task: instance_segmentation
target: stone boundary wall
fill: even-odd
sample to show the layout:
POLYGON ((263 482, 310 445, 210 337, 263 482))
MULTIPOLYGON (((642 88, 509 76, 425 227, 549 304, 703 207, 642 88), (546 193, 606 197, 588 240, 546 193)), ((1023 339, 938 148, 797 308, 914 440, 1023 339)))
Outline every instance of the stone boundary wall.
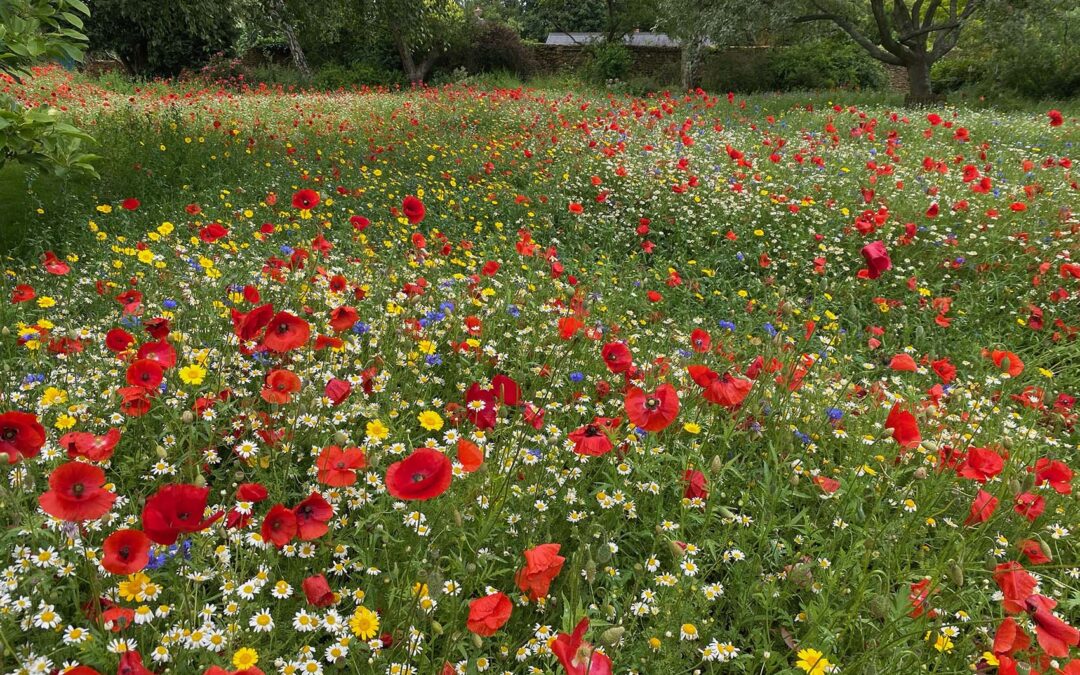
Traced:
MULTIPOLYGON (((766 67, 772 47, 730 47, 709 52, 705 57, 700 73, 702 86, 708 90, 717 91, 755 89, 754 83, 759 81, 761 70, 766 67)), ((681 78, 681 52, 679 48, 659 47, 630 47, 631 61, 630 72, 633 77, 646 77, 668 85, 678 85, 681 78)), ((588 57, 584 45, 563 45, 529 44, 537 74, 550 74, 578 70, 584 66, 588 57)), ((885 65, 889 90, 907 92, 907 73, 902 67, 885 65)))

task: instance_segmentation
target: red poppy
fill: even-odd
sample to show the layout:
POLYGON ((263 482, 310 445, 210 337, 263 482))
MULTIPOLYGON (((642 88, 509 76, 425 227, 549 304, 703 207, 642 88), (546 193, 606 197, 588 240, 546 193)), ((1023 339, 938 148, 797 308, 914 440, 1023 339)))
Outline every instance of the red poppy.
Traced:
POLYGON ((25 284, 19 284, 13 290, 11 298, 11 303, 16 304, 29 301, 36 297, 36 292, 32 286, 25 284))
POLYGON ((685 484, 683 497, 687 499, 708 499, 708 492, 706 488, 706 477, 701 471, 687 469, 684 473, 683 478, 685 484))
POLYGON ((308 577, 303 580, 302 585, 308 603, 317 607, 326 607, 332 605, 335 601, 335 595, 330 588, 327 580, 324 575, 321 574, 308 577))
POLYGON ((222 238, 228 235, 228 231, 222 224, 214 222, 202 228, 199 233, 199 239, 205 243, 213 243, 222 238))
POLYGON ((111 351, 118 353, 128 350, 135 341, 132 335, 120 328, 115 328, 106 333, 105 343, 106 347, 111 351))
POLYGON ((133 211, 139 208, 140 204, 139 200, 135 198, 126 198, 121 203, 121 207, 126 210, 133 211))
POLYGON ((106 481, 104 472, 98 467, 80 462, 68 462, 57 467, 50 475, 48 481, 50 489, 38 497, 38 502, 45 512, 61 520, 73 522, 99 519, 108 512, 118 496, 102 488, 106 481))
POLYGON ((983 355, 989 357, 996 367, 1007 373, 1011 377, 1017 377, 1024 371, 1024 362, 1014 353, 1009 351, 993 350, 988 352, 984 350, 983 355))
POLYGON ((234 309, 230 310, 235 334, 242 340, 246 341, 255 340, 261 331, 273 318, 274 312, 272 304, 266 304, 255 308, 246 313, 241 313, 234 309))
POLYGON ((43 264, 44 269, 50 274, 60 276, 70 273, 70 266, 65 262, 58 258, 55 253, 51 251, 47 251, 44 255, 43 264))
POLYGON ((19 411, 10 411, 0 415, 0 451, 6 458, 8 464, 14 464, 22 458, 33 458, 39 454, 46 440, 46 432, 35 414, 19 411))
POLYGON ((284 353, 300 347, 307 342, 310 335, 310 327, 307 322, 285 311, 280 311, 270 321, 262 343, 265 347, 275 352, 284 353))
POLYGON ((131 650, 122 653, 120 659, 117 675, 155 675, 153 672, 144 667, 141 654, 137 651, 131 650))
POLYGON ((1052 561, 1051 557, 1044 551, 1043 546, 1039 541, 1026 539, 1019 542, 1018 546, 1023 554, 1031 564, 1037 565, 1047 563, 1052 561))
POLYGON ((350 222, 352 226, 356 231, 361 232, 367 228, 370 224, 370 220, 364 216, 356 215, 350 216, 350 222))
POLYGON ((691 345, 694 351, 700 353, 708 352, 711 348, 711 337, 709 333, 703 329, 697 328, 692 331, 690 338, 691 345))
POLYGON ((729 373, 724 373, 724 375, 715 377, 710 380, 703 393, 703 397, 708 401, 732 410, 737 409, 748 395, 753 385, 751 380, 733 376, 729 373))
POLYGON ((866 262, 867 266, 866 276, 872 279, 876 279, 880 277, 883 272, 891 269, 891 260, 883 242, 879 240, 866 245, 861 250, 861 254, 866 262))
POLYGON ((297 535, 299 539, 305 541, 319 538, 328 532, 328 523, 334 515, 334 508, 318 493, 313 491, 310 496, 298 504, 293 510, 297 525, 297 535))
POLYGON ((1013 617, 1007 616, 996 630, 993 642, 992 651, 995 655, 1011 655, 1018 651, 1022 651, 1030 645, 1030 639, 1013 617))
POLYGON ((336 308, 331 312, 330 319, 330 325, 335 331, 342 332, 351 329, 359 319, 359 314, 354 308, 347 306, 341 306, 336 308))
POLYGON ((903 448, 912 449, 918 447, 922 440, 916 419, 910 412, 901 409, 899 403, 895 403, 889 413, 885 422, 885 427, 893 430, 892 438, 903 448))
POLYGON ((295 374, 290 371, 282 369, 274 369, 267 374, 265 383, 260 396, 270 404, 285 404, 289 402, 292 394, 301 390, 301 381, 295 374))
POLYGON ((492 392, 498 401, 509 406, 516 406, 520 401, 521 391, 519 385, 511 378, 503 374, 496 374, 492 379, 492 392))
POLYGON ((565 669, 567 675, 612 675, 612 662, 606 654, 594 650, 591 645, 583 640, 585 634, 588 629, 589 623, 588 618, 582 618, 571 635, 560 632, 551 645, 551 649, 565 669))
POLYGON ((825 476, 818 475, 813 478, 812 482, 817 485, 824 492, 831 495, 839 489, 840 483, 838 480, 825 476))
POLYGON ((565 562, 565 558, 559 555, 561 545, 557 543, 546 543, 534 547, 523 552, 526 563, 515 575, 515 582, 520 590, 525 593, 533 600, 546 596, 549 591, 551 582, 558 576, 565 562))
POLYGON ((947 358, 931 361, 931 366, 934 371, 945 384, 949 384, 955 379, 957 371, 955 367, 947 358))
POLYGON ((1004 459, 994 450, 986 448, 971 448, 966 454, 963 462, 957 466, 957 475, 961 477, 976 480, 983 483, 999 474, 1004 469, 1004 459))
POLYGON ((577 332, 585 325, 580 320, 575 317, 570 316, 560 318, 558 322, 558 328, 561 339, 565 340, 569 340, 575 336, 577 332))
POLYGON ((151 401, 148 395, 148 390, 142 387, 133 386, 131 387, 122 387, 117 389, 117 393, 121 398, 121 410, 127 415, 131 417, 138 417, 149 411, 151 405, 151 401))
POLYGON ((638 387, 631 387, 626 395, 624 403, 629 420, 638 427, 646 431, 653 432, 661 431, 671 424, 679 412, 679 401, 677 393, 673 386, 669 384, 663 384, 649 395, 638 387))
POLYGON ((397 499, 423 501, 437 497, 448 489, 452 478, 452 464, 446 456, 439 452, 430 448, 418 448, 403 459, 390 465, 387 470, 385 481, 389 493, 397 499))
POLYGON ((1033 522, 1045 511, 1045 498, 1040 495, 1036 495, 1028 491, 1016 496, 1014 504, 1014 511, 1023 516, 1031 522, 1033 522))
POLYGON ((612 342, 604 345, 601 351, 601 356, 610 372, 617 374, 627 372, 632 366, 632 355, 630 350, 626 344, 621 342, 612 342))
POLYGON ((112 574, 123 575, 133 574, 145 568, 150 558, 150 540, 142 531, 134 529, 119 529, 110 534, 103 543, 104 556, 101 565, 112 574))
POLYGON ((458 460, 462 465, 463 469, 468 473, 476 472, 484 462, 484 453, 482 449, 474 443, 466 439, 462 438, 458 440, 457 449, 458 460))
POLYGON ((1032 595, 1025 600, 1026 609, 1035 625, 1036 639, 1041 648, 1049 657, 1062 658, 1069 656, 1069 648, 1080 644, 1080 631, 1058 618, 1052 611, 1057 603, 1053 600, 1041 595, 1032 595))
POLYGON ((114 606, 107 609, 103 612, 101 617, 104 627, 113 632, 119 632, 130 626, 134 620, 134 610, 124 607, 114 606))
POLYGON ((477 383, 473 383, 467 391, 465 396, 466 404, 466 414, 468 418, 478 429, 485 430, 494 428, 497 418, 497 408, 495 394, 490 390, 483 389, 477 383))
POLYGON ((176 365, 177 357, 175 349, 168 342, 163 339, 158 339, 157 341, 145 343, 138 350, 136 355, 138 359, 145 359, 156 363, 164 369, 171 368, 176 365))
POLYGON ((1057 127, 1063 125, 1064 121, 1063 114, 1059 110, 1053 109, 1047 112, 1047 114, 1049 121, 1051 127, 1057 127))
POLYGON ((201 531, 208 527, 224 514, 220 510, 207 519, 203 518, 210 491, 208 487, 199 487, 189 484, 171 484, 163 487, 146 500, 142 513, 142 529, 151 540, 160 545, 171 545, 175 543, 180 534, 201 531))
POLYGON ((471 601, 469 605, 469 614, 467 620, 467 629, 482 637, 489 637, 498 631, 510 618, 512 611, 512 603, 509 597, 500 591, 471 601))
POLYGON ((1072 490, 1071 484, 1073 476, 1072 470, 1063 462, 1046 458, 1041 458, 1036 461, 1034 468, 1036 486, 1040 486, 1047 482, 1058 494, 1070 494, 1072 490))
POLYGON ((261 533, 263 540, 280 548, 288 544, 298 533, 298 520, 294 512, 279 502, 272 507, 265 517, 261 529, 261 533))
POLYGON ((324 393, 334 406, 339 406, 351 395, 352 387, 350 381, 334 378, 328 381, 324 389, 324 393))
POLYGON ((366 467, 366 458, 364 454, 359 448, 353 447, 343 449, 333 445, 325 448, 321 451, 316 463, 318 470, 318 481, 325 485, 333 487, 345 487, 354 484, 357 479, 356 470, 366 467))
POLYGON ((116 445, 122 436, 118 429, 113 428, 100 437, 88 432, 70 432, 59 438, 59 445, 67 450, 68 458, 82 457, 94 462, 103 462, 111 458, 116 445))
POLYGON ((996 565, 992 576, 1003 595, 1003 609, 1010 614, 1018 614, 1025 610, 1024 601, 1033 593, 1037 583, 1036 579, 1027 572, 1019 562, 1012 561, 996 565))
POLYGON ((404 198, 402 204, 402 211, 411 225, 416 225, 424 220, 426 211, 423 202, 415 196, 409 195, 404 198))
POLYGON ((912 372, 917 371, 917 364, 911 356, 905 353, 901 353, 894 356, 890 362, 889 366, 893 371, 912 372))
POLYGON ((293 208, 304 210, 309 210, 315 208, 320 202, 320 196, 315 190, 309 189, 302 189, 293 194, 292 203, 293 208))
POLYGON ((969 526, 985 522, 994 512, 1000 500, 984 490, 979 490, 971 506, 969 515, 964 522, 965 526, 969 526))
POLYGON ((160 385, 163 379, 164 373, 164 369, 155 361, 148 359, 140 359, 132 363, 126 371, 126 380, 130 386, 134 386, 141 387, 148 390, 156 390, 160 385))
POLYGON ((573 450, 576 454, 590 456, 601 456, 611 451, 614 447, 607 430, 611 428, 610 421, 603 418, 595 418, 594 421, 569 433, 568 438, 575 443, 573 450))

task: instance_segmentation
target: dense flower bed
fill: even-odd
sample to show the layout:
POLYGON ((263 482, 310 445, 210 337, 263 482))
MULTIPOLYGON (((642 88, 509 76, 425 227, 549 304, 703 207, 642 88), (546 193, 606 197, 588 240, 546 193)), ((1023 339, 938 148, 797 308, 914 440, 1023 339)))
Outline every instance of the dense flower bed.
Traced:
POLYGON ((48 75, 27 85, 23 99, 60 101, 90 129, 137 120, 155 133, 139 138, 138 187, 175 164, 222 177, 213 191, 174 184, 85 203, 68 245, 6 269, 0 372, 0 450, 6 458, 0 611, 5 673, 459 673, 856 672, 1080 672, 1076 498, 1072 493, 1080 319, 1078 187, 1069 155, 1078 123, 1060 116, 799 106, 702 94, 639 99, 528 91, 427 90, 403 94, 145 89, 128 96, 48 75))

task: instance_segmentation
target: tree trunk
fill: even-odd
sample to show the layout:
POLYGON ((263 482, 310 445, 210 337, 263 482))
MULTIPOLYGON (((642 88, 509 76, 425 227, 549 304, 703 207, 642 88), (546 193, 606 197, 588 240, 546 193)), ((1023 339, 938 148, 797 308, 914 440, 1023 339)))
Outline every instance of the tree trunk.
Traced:
POLYGON ((924 55, 906 63, 909 83, 909 92, 906 98, 906 103, 913 104, 926 104, 935 102, 936 98, 932 88, 929 59, 924 55))
POLYGON ((683 89, 688 91, 696 88, 698 84, 699 69, 701 64, 704 47, 703 41, 696 36, 688 39, 683 46, 681 68, 681 76, 683 89))
POLYGON ((289 50, 295 66, 305 80, 310 78, 311 74, 311 70, 302 47, 297 39, 292 23, 287 17, 287 11, 285 5, 284 0, 274 0, 274 7, 275 13, 285 35, 289 50))

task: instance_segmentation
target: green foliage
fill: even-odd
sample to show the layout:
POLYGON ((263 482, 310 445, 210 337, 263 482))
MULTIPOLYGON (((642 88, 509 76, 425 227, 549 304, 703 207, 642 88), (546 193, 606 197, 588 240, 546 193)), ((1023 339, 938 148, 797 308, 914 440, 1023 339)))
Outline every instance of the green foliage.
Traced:
POLYGON ((216 54, 231 51, 240 34, 238 22, 242 0, 171 0, 166 3, 147 2, 143 0, 92 0, 92 15, 87 24, 91 49, 112 52, 122 61, 131 74, 142 77, 178 75, 183 69, 199 69, 216 54))
POLYGON ((601 83, 626 79, 632 65, 632 56, 630 50, 623 44, 603 41, 589 45, 588 50, 588 61, 585 69, 588 79, 601 83))
POLYGON ((483 21, 474 27, 469 45, 463 52, 462 63, 470 73, 484 73, 504 70, 523 78, 528 76, 535 68, 531 53, 516 31, 508 25, 492 21, 483 21))
POLYGON ((331 65, 322 68, 314 75, 311 85, 317 89, 328 90, 347 89, 364 86, 388 86, 405 83, 405 79, 400 71, 393 70, 374 64, 362 62, 358 62, 349 66, 331 65))
POLYGON ((887 80, 883 66, 855 44, 848 41, 826 40, 776 48, 770 53, 768 88, 784 90, 801 89, 860 88, 877 88, 883 86, 887 80))
MULTIPOLYGON (((0 72, 20 79, 28 76, 31 65, 49 59, 82 60, 86 36, 81 32, 88 9, 80 0, 0 0, 0 72)), ((93 142, 92 138, 61 119, 59 111, 48 106, 28 108, 10 95, 4 93, 0 98, 0 166, 13 161, 61 176, 73 171, 95 175, 91 162, 97 157, 84 151, 84 144, 93 142)))

